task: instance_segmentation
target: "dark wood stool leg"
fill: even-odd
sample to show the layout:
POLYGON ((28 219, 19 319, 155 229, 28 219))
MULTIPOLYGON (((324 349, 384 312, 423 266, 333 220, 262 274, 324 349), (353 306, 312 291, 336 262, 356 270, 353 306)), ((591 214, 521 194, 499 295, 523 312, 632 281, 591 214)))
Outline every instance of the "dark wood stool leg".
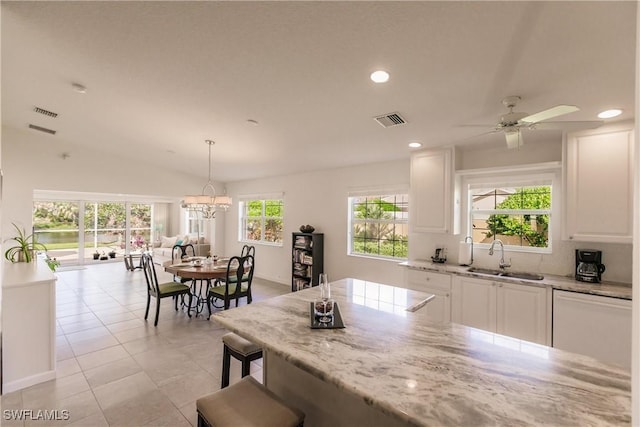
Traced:
POLYGON ((197 427, 210 427, 209 423, 204 418, 200 412, 198 412, 198 422, 197 427))
POLYGON ((242 377, 244 377, 250 374, 250 365, 251 361, 246 358, 245 357, 242 361, 242 377))
POLYGON ((223 358, 222 379, 221 388, 225 388, 229 385, 230 377, 230 360, 231 356, 228 348, 225 344, 223 352, 223 358))

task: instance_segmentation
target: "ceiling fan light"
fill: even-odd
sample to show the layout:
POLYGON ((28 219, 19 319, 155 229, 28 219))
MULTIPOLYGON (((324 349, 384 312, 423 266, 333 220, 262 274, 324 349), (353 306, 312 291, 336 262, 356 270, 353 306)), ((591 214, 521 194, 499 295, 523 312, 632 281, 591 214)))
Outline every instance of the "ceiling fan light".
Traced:
POLYGON ((622 114, 622 110, 618 109, 609 109, 611 110, 606 110, 601 112, 596 116, 599 118, 604 119, 613 118, 618 116, 622 114))

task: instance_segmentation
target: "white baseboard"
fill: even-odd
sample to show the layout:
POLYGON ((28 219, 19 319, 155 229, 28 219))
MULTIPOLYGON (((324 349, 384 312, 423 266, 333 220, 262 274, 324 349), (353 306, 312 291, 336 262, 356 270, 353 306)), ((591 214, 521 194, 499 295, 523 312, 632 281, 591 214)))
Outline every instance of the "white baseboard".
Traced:
POLYGON ((37 384, 51 380, 56 378, 56 370, 50 370, 52 371, 47 371, 34 375, 16 380, 9 382, 3 383, 3 394, 10 393, 37 384))

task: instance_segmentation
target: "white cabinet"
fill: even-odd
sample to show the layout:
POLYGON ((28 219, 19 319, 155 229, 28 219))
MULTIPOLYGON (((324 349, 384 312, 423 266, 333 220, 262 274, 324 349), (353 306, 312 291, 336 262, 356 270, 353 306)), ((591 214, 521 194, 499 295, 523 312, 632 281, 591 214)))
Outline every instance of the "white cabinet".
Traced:
POLYGON ((564 159, 563 238, 578 241, 627 243, 632 243, 633 207, 633 124, 628 124, 568 134, 564 146, 563 161, 564 159))
POLYGON ((420 151, 412 154, 410 169, 410 202, 409 206, 410 212, 409 219, 412 232, 433 232, 459 234, 459 192, 455 177, 455 152, 453 148, 444 149, 420 151))
POLYGON ((590 356, 606 362, 617 364, 627 369, 631 370, 632 344, 632 301, 609 297, 554 290, 553 295, 553 347, 590 356))
POLYGON ((433 320, 440 322, 451 322, 451 297, 451 275, 447 274, 433 272, 429 272, 411 269, 407 269, 407 278, 406 282, 409 289, 417 290, 429 293, 435 295, 435 298, 428 303, 426 307, 428 317, 433 320))
POLYGON ((454 278, 452 282, 452 302, 452 321, 461 324, 497 333, 532 342, 546 345, 550 343, 550 327, 548 305, 549 291, 544 287, 498 282, 482 279, 459 276, 454 278))
POLYGON ((54 379, 56 375, 55 330, 56 319, 55 308, 55 276, 43 260, 38 259, 37 262, 8 264, 3 265, 2 298, 2 369, 3 393, 7 393, 49 380, 54 379))
POLYGON ((549 320, 550 316, 549 301, 551 297, 551 291, 543 287, 506 283, 497 283, 497 317, 496 332, 505 335, 545 345, 550 344, 551 326, 549 320))
POLYGON ((496 288, 493 281, 459 276, 452 281, 452 321, 458 323, 492 332, 496 332, 496 288))

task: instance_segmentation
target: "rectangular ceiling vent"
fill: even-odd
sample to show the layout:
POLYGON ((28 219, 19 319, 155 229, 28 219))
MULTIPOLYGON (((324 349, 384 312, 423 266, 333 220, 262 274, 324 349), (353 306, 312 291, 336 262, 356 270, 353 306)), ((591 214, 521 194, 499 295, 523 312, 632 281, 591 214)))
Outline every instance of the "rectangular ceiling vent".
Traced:
POLYGON ((407 123, 405 119, 401 117, 399 113, 395 112, 384 115, 380 116, 374 118, 380 125, 386 128, 392 127, 400 125, 407 123))
POLYGON ((27 126, 31 129, 46 133, 53 135, 55 135, 57 131, 39 126, 31 124, 30 124, 27 126))
POLYGON ((34 109, 35 112, 52 118, 56 118, 58 115, 57 113, 35 106, 34 109))

